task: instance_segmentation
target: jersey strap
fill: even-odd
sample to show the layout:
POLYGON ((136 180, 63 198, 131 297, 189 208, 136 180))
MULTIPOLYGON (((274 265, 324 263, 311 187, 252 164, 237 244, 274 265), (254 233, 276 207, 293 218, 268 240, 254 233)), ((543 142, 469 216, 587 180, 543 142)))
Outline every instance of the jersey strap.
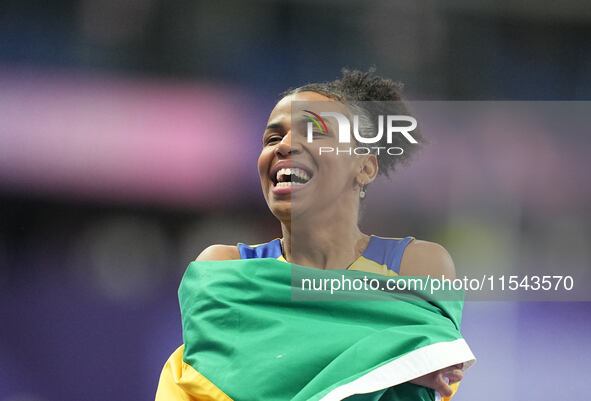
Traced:
MULTIPOLYGON (((386 275, 395 276, 399 274, 402 257, 407 246, 415 237, 395 238, 371 235, 369 243, 366 249, 363 253, 349 268, 349 270, 357 270, 386 275)), ((280 239, 277 238, 269 242, 253 245, 248 245, 241 243, 237 243, 241 259, 266 258, 273 258, 281 261, 285 261, 282 254, 280 239)))
POLYGON ((248 245, 241 243, 237 244, 239 251, 241 259, 266 258, 274 258, 276 259, 282 256, 282 252, 281 248, 280 239, 277 238, 269 242, 262 244, 252 245, 248 245))
MULTIPOLYGON (((395 238, 383 237, 372 235, 368 245, 362 256, 362 258, 369 260, 397 274, 399 274, 402 257, 407 246, 415 237, 395 238)), ((355 269, 353 265, 351 269, 355 269)))

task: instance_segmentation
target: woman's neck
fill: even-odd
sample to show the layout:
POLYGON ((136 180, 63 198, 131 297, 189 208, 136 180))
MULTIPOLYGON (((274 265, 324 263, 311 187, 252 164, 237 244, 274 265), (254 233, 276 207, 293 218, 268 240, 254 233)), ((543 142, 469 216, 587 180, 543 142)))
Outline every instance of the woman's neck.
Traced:
POLYGON ((334 219, 330 221, 316 222, 312 224, 299 220, 296 225, 291 221, 286 224, 282 223, 283 238, 282 243, 282 249, 286 261, 300 265, 324 269, 346 269, 362 255, 369 242, 370 236, 363 233, 359 230, 356 220, 334 219))

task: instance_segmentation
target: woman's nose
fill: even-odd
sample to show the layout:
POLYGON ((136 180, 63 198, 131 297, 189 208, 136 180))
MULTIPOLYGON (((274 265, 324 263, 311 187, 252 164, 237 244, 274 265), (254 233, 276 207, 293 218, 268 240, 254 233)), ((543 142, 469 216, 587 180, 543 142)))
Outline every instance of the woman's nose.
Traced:
POLYGON ((292 136, 291 131, 288 131, 288 132, 282 139, 278 145, 275 152, 283 156, 286 156, 295 152, 296 151, 295 147, 297 147, 292 141, 292 136))

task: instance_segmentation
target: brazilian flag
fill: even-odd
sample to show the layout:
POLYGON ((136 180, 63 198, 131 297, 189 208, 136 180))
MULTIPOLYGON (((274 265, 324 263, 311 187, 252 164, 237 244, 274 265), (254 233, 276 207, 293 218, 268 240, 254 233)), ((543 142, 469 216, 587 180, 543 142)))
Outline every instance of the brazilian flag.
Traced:
POLYGON ((269 258, 244 260, 192 262, 184 275, 179 290, 184 344, 175 351, 165 365, 161 375, 156 397, 157 401, 189 400, 208 401, 246 401, 437 400, 442 398, 433 390, 409 383, 413 379, 461 362, 466 370, 476 359, 459 331, 464 295, 443 300, 429 291, 427 278, 398 277, 406 285, 404 290, 383 289, 388 278, 380 275, 356 271, 324 270, 295 265, 269 258), (347 279, 380 282, 380 289, 347 285, 347 279), (422 282, 425 288, 415 288, 422 282))

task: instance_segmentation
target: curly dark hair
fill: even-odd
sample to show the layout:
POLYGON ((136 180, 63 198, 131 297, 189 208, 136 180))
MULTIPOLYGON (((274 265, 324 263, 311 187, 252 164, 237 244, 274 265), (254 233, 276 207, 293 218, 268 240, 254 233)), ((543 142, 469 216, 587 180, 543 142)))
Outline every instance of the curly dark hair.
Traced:
MULTIPOLYGON (((364 111, 367 115, 367 122, 370 126, 366 128, 373 132, 377 129, 376 124, 379 115, 410 115, 402 96, 403 84, 380 76, 375 74, 375 67, 366 72, 342 68, 342 78, 333 81, 318 83, 309 83, 296 88, 291 88, 281 94, 281 98, 293 94, 306 91, 312 91, 332 99, 352 105, 364 111)), ((385 134, 376 146, 390 147, 391 146, 403 148, 404 152, 399 156, 391 156, 383 152, 376 156, 378 160, 379 173, 388 176, 390 171, 394 171, 398 165, 407 163, 413 155, 417 153, 424 140, 417 127, 413 132, 413 136, 419 143, 411 146, 400 136, 394 136, 391 144, 386 143, 385 134)))

